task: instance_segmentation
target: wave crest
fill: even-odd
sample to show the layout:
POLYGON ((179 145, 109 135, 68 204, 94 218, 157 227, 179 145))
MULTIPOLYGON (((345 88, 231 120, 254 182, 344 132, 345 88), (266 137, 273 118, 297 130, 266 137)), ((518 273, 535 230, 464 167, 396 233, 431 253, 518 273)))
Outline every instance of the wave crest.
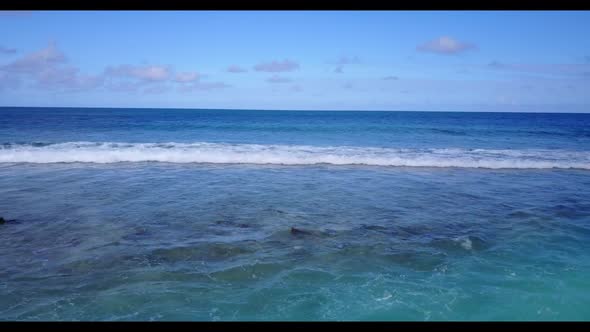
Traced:
POLYGON ((286 145, 233 144, 221 143, 126 143, 104 142, 66 142, 68 143, 46 144, 35 143, 21 144, 6 143, 0 146, 0 163, 102 163, 135 162, 204 163, 239 164, 311 165, 316 164, 385 166, 487 168, 497 169, 508 168, 531 168, 535 169, 562 168, 590 169, 590 151, 540 150, 508 150, 448 148, 444 149, 408 149, 346 146, 332 147, 286 145))

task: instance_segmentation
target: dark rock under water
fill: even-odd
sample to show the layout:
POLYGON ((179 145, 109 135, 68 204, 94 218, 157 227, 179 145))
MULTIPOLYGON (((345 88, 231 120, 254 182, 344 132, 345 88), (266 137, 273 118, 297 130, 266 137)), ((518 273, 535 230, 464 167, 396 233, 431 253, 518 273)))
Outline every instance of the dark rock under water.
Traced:
POLYGON ((312 232, 310 231, 305 230, 296 228, 295 227, 291 227, 290 233, 293 235, 312 235, 312 232))
POLYGON ((2 217, 0 217, 0 226, 1 224, 12 223, 21 223, 15 219, 5 219, 2 217))

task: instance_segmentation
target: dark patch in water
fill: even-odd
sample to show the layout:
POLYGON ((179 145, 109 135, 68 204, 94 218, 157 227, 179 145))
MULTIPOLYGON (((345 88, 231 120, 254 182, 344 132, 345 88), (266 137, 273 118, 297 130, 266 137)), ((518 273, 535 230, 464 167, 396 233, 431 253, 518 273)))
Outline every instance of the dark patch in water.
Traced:
POLYGON ((572 135, 568 133, 566 133, 553 131, 539 130, 528 130, 523 132, 525 133, 542 136, 549 136, 566 137, 572 135))
POLYGON ((68 242, 68 246, 69 245, 74 247, 80 245, 82 242, 83 241, 77 238, 74 238, 72 239, 68 242))
POLYGON ((175 248, 157 249, 153 251, 149 256, 150 260, 154 259, 154 260, 158 261, 169 262, 174 262, 195 259, 200 258, 204 251, 197 247, 177 247, 175 248))
POLYGON ((515 211, 508 214, 509 217, 518 218, 526 218, 534 216, 534 214, 524 211, 515 211))
POLYGON ((254 249, 250 249, 245 246, 232 245, 221 243, 215 244, 204 244, 197 246, 190 246, 170 248, 164 248, 153 250, 149 256, 150 260, 172 263, 182 261, 198 260, 213 261, 228 259, 239 255, 252 253, 254 249))
POLYGON ((52 145, 51 143, 35 142, 34 142, 30 144, 34 147, 43 147, 47 146, 52 145))
POLYGON ((434 237, 438 234, 449 233, 454 233, 455 231, 452 225, 443 225, 439 228, 436 229, 430 226, 422 225, 417 225, 401 226, 397 226, 395 230, 392 235, 398 239, 407 240, 419 240, 423 241, 432 239, 434 237))
POLYGON ((145 227, 137 227, 134 234, 139 236, 144 235, 145 235, 149 232, 148 231, 145 227))
POLYGON ((436 254, 425 252, 399 252, 383 255, 385 259, 397 265, 403 266, 412 269, 416 271, 424 272, 428 272, 433 271, 439 266, 445 263, 445 255, 441 254, 436 254))
POLYGON ((253 280, 264 279, 277 274, 286 268, 286 267, 281 264, 268 262, 270 263, 257 263, 249 265, 244 265, 230 268, 210 273, 211 277, 216 280, 230 282, 248 282, 253 280))
POLYGON ((585 217, 590 215, 590 213, 586 213, 577 208, 561 204, 559 204, 551 208, 551 210, 555 216, 565 218, 576 218, 585 217))
POLYGON ((290 233, 293 235, 299 236, 306 235, 312 235, 312 232, 310 231, 305 230, 296 228, 295 227, 291 227, 290 233))
POLYGON ((431 128, 429 129, 434 132, 439 133, 447 134, 457 136, 463 136, 467 135, 467 133, 463 131, 449 129, 431 128))
POLYGON ((266 209, 265 211, 274 212, 274 213, 283 214, 287 214, 287 212, 277 209, 269 208, 270 209, 266 209))
POLYGON ((19 141, 21 142, 6 142, 2 143, 2 147, 8 149, 8 148, 24 146, 40 147, 44 147, 48 146, 53 145, 53 143, 39 142, 25 142, 19 141))
POLYGON ((58 268, 58 273, 64 273, 70 275, 82 274, 89 273, 96 270, 97 266, 96 261, 88 259, 80 260, 65 264, 58 268))
POLYGON ((250 225, 249 225, 245 223, 239 223, 229 220, 219 220, 215 222, 218 225, 224 225, 233 227, 244 228, 250 228, 250 225))
POLYGON ((397 230, 402 232, 416 236, 432 232, 432 227, 423 225, 410 225, 408 226, 401 226, 397 227, 397 230))
POLYGON ((388 233, 392 232, 386 227, 377 225, 370 225, 362 224, 360 228, 364 230, 381 232, 382 233, 388 233))
POLYGON ((135 227, 133 233, 126 235, 122 238, 125 240, 138 240, 144 238, 152 233, 146 228, 144 227, 135 227))
POLYGON ((20 221, 19 221, 15 219, 5 219, 2 217, 0 217, 0 225, 9 223, 12 224, 20 224, 20 221))

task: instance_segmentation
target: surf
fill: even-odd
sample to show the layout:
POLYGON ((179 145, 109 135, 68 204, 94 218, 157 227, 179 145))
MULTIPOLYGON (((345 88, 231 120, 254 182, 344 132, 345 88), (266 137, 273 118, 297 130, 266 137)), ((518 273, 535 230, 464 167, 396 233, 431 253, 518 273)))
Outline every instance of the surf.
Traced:
POLYGON ((216 143, 203 142, 183 143, 172 142, 162 143, 90 142, 35 143, 5 143, 0 146, 0 163, 93 163, 104 164, 126 162, 202 163, 217 164, 261 164, 284 165, 314 165, 319 164, 406 167, 444 167, 506 169, 590 169, 590 151, 547 150, 539 149, 517 150, 485 149, 446 148, 419 149, 346 146, 273 145, 216 143))

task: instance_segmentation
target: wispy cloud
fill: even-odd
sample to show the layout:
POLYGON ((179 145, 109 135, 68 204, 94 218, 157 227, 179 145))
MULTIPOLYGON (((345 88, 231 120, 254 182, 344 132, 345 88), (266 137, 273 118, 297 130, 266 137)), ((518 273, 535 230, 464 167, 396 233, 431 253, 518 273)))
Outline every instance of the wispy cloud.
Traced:
POLYGON ((417 45, 417 50, 423 52, 427 52, 439 54, 451 55, 461 53, 470 50, 476 49, 478 47, 472 43, 466 42, 462 42, 455 39, 447 36, 443 36, 438 38, 418 46, 417 45))
POLYGON ((304 91, 303 90, 303 88, 299 85, 295 85, 291 87, 291 91, 298 92, 304 91))
POLYGON ((140 66, 125 64, 116 66, 110 66, 105 69, 103 74, 106 82, 105 87, 110 90, 115 92, 132 93, 141 91, 144 94, 162 94, 168 92, 171 88, 170 84, 179 84, 185 86, 191 86, 199 82, 201 75, 195 71, 175 72, 169 66, 159 65, 144 65, 140 66))
POLYGON ((2 46, 0 46, 0 54, 14 54, 18 51, 17 50, 13 48, 9 48, 2 46))
POLYGON ((357 56, 350 57, 348 56, 343 56, 339 58, 335 63, 339 65, 356 64, 360 64, 361 62, 360 58, 357 56))
POLYGON ((396 80, 400 79, 396 76, 393 76, 389 75, 391 76, 386 76, 381 79, 385 80, 396 80))
POLYGON ((221 89, 230 86, 222 82, 201 82, 202 78, 207 77, 195 71, 187 71, 175 72, 170 66, 160 65, 137 65, 125 64, 108 66, 98 75, 90 75, 82 73, 79 68, 69 65, 67 56, 57 47, 56 43, 52 42, 43 48, 20 57, 13 61, 0 67, 0 89, 18 88, 23 83, 33 83, 32 87, 48 90, 53 90, 57 89, 71 91, 77 91, 102 88, 114 92, 132 93, 141 91, 146 94, 158 94, 167 92, 176 84, 185 91, 203 90, 202 91, 221 89))
POLYGON ((41 71, 47 68, 59 65, 67 62, 67 58, 65 56, 58 48, 54 42, 50 42, 48 46, 35 52, 30 53, 14 61, 3 67, 5 70, 22 73, 32 73, 41 71))
POLYGON ((339 73, 340 74, 344 72, 344 68, 346 65, 359 64, 362 62, 358 56, 342 56, 335 61, 331 61, 328 63, 337 65, 333 72, 335 73, 339 73))
POLYGON ((99 87, 103 82, 103 77, 99 76, 81 74, 79 69, 75 67, 50 67, 40 72, 37 76, 37 81, 38 87, 46 89, 53 89, 57 88, 71 90, 85 90, 99 87))
POLYGON ((143 94, 161 94, 169 91, 174 87, 169 84, 174 84, 178 85, 178 91, 183 92, 214 90, 228 87, 230 86, 222 82, 202 82, 201 79, 205 76, 195 71, 174 72, 169 66, 155 65, 142 66, 124 65, 108 67, 104 72, 105 76, 109 78, 109 88, 114 91, 121 92, 136 92, 142 89, 143 94))
POLYGON ((255 71, 272 72, 287 72, 296 70, 299 68, 299 64, 297 62, 289 60, 281 61, 277 61, 267 62, 261 63, 253 67, 255 71))
POLYGON ((126 64, 124 65, 114 66, 110 66, 105 69, 104 74, 108 76, 124 78, 136 79, 145 82, 159 82, 168 80, 172 76, 171 71, 168 67, 164 66, 153 65, 141 66, 135 66, 126 64))
POLYGON ((487 66, 488 68, 496 70, 514 71, 519 72, 539 74, 557 75, 584 76, 584 74, 590 72, 590 64, 578 63, 580 64, 513 64, 496 61, 492 61, 487 66))
POLYGON ((200 90, 211 90, 222 89, 231 87, 232 86, 223 82, 202 82, 198 84, 197 83, 196 88, 200 90))
POLYGON ((270 83, 287 83, 292 82, 292 79, 289 78, 276 75, 273 75, 273 76, 267 79, 266 81, 270 83))
POLYGON ((175 75, 174 81, 178 83, 187 83, 194 82, 200 79, 200 75, 196 72, 180 72, 175 75))
POLYGON ((488 65, 488 67, 495 69, 505 69, 509 67, 509 66, 505 64, 495 60, 493 61, 491 61, 488 65))
POLYGON ((181 92, 205 91, 215 90, 228 88, 232 86, 222 82, 196 82, 191 84, 183 86, 178 89, 181 92))
POLYGON ((14 82, 31 81, 39 88, 50 89, 81 90, 94 88, 102 85, 102 78, 99 76, 81 74, 79 68, 67 65, 68 59, 53 41, 46 47, 23 56, 5 65, 0 67, 0 70, 5 81, 13 82, 8 87, 16 87, 20 84, 14 84, 14 82))
POLYGON ((227 68, 227 72, 234 73, 240 73, 247 72, 247 69, 241 67, 237 65, 231 65, 227 68))

